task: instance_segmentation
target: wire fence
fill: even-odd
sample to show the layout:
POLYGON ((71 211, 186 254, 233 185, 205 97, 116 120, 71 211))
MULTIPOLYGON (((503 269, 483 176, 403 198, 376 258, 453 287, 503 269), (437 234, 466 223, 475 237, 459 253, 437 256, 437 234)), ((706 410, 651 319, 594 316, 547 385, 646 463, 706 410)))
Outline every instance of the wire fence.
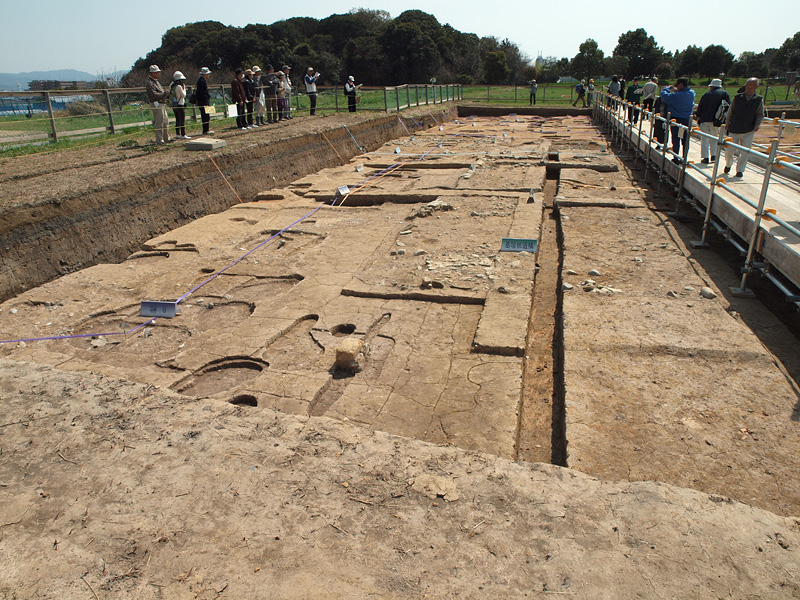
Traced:
MULTIPOLYGON (((45 144, 79 136, 84 138, 120 134, 141 134, 142 129, 152 128, 152 115, 145 88, 125 88, 120 89, 31 92, 3 92, 0 96, 0 153, 11 148, 34 144, 45 144)), ((357 110, 389 112, 427 104, 435 104, 461 98, 461 85, 407 85, 388 88, 378 87, 360 88, 357 97, 357 110)), ((342 86, 320 87, 316 95, 316 113, 323 114, 349 111, 348 103, 342 86)), ((210 97, 211 120, 227 120, 232 99, 230 85, 209 85, 210 97)), ((289 99, 292 111, 296 114, 310 114, 310 97, 305 91, 295 86, 289 99)), ((201 127, 200 110, 196 105, 186 104, 187 134, 199 133, 201 127)), ((191 95, 193 86, 187 86, 187 97, 191 95)))

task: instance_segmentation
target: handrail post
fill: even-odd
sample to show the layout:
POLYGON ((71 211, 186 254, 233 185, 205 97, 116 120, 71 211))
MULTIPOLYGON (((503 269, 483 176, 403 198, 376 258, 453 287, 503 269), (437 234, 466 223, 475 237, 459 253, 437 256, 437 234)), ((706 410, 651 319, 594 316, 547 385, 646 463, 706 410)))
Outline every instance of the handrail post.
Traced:
POLYGON ((103 91, 105 99, 108 112, 109 122, 109 127, 111 134, 115 134, 115 125, 114 125, 112 109, 110 98, 110 94, 108 89, 104 89, 103 91))
POLYGON ((656 194, 659 198, 661 195, 661 187, 663 182, 664 176, 667 152, 667 147, 670 141, 671 128, 670 125, 671 114, 668 110, 663 126, 665 130, 664 137, 664 142, 662 143, 661 162, 658 185, 656 194))
POLYGON ((384 87, 384 98, 385 112, 389 112, 388 109, 388 100, 387 89, 388 88, 384 87))
POLYGON ((400 103, 399 94, 399 90, 396 86, 395 90, 396 102, 397 112, 401 111, 400 110, 400 103))
POLYGON ((54 142, 58 142, 58 136, 54 117, 52 107, 49 90, 44 92, 46 100, 51 126, 52 131, 52 135, 54 142))
POLYGON ((410 86, 408 85, 406 85, 407 99, 407 107, 409 108, 411 107, 410 94, 410 86))
POLYGON ((681 128, 681 123, 677 124, 679 128, 679 132, 683 131, 685 134, 682 147, 681 168, 679 176, 676 205, 675 208, 674 215, 679 214, 679 207, 682 200, 683 193, 685 182, 686 172, 688 164, 688 153, 692 130, 693 117, 690 114, 689 123, 684 131, 681 128))
POLYGON ((754 293, 746 288, 747 276, 753 269, 753 256, 755 251, 755 247, 760 231, 760 226, 765 204, 767 192, 778 148, 778 139, 772 141, 768 160, 765 167, 765 171, 757 210, 755 216, 752 233, 749 245, 745 264, 742 270, 742 277, 740 285, 738 288, 731 287, 730 290, 733 295, 739 297, 755 297, 754 293))
POLYGON ((722 150, 724 143, 724 127, 720 127, 719 130, 715 160, 711 178, 707 203, 702 230, 702 235, 700 241, 691 241, 690 244, 693 248, 708 248, 709 246, 706 240, 709 231, 712 212, 712 206, 719 168, 721 161, 722 150))
POLYGON ((339 112, 338 97, 338 93, 337 86, 333 86, 333 91, 335 102, 335 112, 337 113, 339 112))

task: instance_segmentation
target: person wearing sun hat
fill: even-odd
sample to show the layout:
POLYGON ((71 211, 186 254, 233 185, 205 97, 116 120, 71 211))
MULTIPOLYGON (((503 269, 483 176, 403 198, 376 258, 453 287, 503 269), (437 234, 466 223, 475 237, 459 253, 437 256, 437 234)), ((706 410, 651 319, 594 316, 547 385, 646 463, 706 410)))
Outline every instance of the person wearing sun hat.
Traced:
POLYGON ((175 139, 192 139, 185 132, 185 109, 186 95, 185 86, 186 78, 181 71, 176 71, 173 75, 173 82, 170 87, 169 95, 175 118, 175 130, 176 132, 175 139))
POLYGON ((205 108, 210 106, 210 94, 208 88, 207 79, 211 72, 207 67, 202 67, 200 74, 195 87, 195 102, 200 110, 201 119, 203 130, 203 135, 212 135, 214 132, 210 130, 210 115, 205 108))
POLYGON ((696 110, 696 119, 702 132, 714 136, 714 140, 706 136, 701 136, 701 164, 707 164, 716 160, 717 144, 717 138, 719 134, 719 127, 714 124, 716 113, 723 101, 730 103, 730 98, 728 92, 722 89, 722 81, 716 77, 708 83, 709 90, 701 97, 696 110))
POLYGON ((265 95, 262 86, 261 81, 262 71, 258 65, 252 67, 254 85, 255 91, 254 110, 256 122, 255 126, 263 126, 266 124, 264 118, 266 111, 265 95))
POLYGON ((317 94, 316 83, 320 76, 320 74, 314 71, 313 67, 308 67, 304 80, 308 97, 310 101, 310 115, 315 115, 316 104, 317 100, 317 94))
POLYGON ((156 65, 150 65, 146 88, 147 97, 152 109, 156 144, 164 144, 170 141, 167 130, 168 126, 168 118, 166 108, 166 101, 169 94, 158 81, 162 70, 156 65))
POLYGON ((285 102, 284 109, 285 107, 284 118, 287 119, 292 119, 291 110, 291 103, 292 85, 290 77, 291 66, 285 65, 281 69, 285 76, 283 82, 285 89, 286 96, 285 97, 285 102))

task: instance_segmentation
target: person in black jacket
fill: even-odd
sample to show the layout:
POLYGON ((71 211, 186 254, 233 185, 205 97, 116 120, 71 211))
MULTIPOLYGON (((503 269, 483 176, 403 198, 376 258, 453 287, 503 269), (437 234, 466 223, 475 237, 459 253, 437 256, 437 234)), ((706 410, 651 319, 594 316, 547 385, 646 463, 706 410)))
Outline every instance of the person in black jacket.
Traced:
POLYGON ((354 77, 350 75, 344 85, 344 93, 347 98, 348 104, 348 112, 356 112, 357 96, 357 91, 361 86, 361 84, 357 85, 356 86, 354 77))
POLYGON ((203 135, 211 135, 215 132, 210 131, 210 116, 207 112, 205 107, 210 106, 210 95, 207 83, 207 79, 211 72, 207 67, 202 67, 200 74, 195 87, 195 103, 200 108, 200 112, 203 131, 203 135))
MULTIPOLYGON (((743 147, 750 148, 752 144, 754 135, 759 129, 764 117, 764 104, 762 96, 756 93, 760 81, 755 77, 747 79, 744 92, 738 94, 734 97, 727 114, 726 127, 728 134, 732 139, 733 143, 743 147)), ((749 153, 737 150, 738 154, 736 177, 743 177, 743 173, 746 168, 749 158, 749 153)), ((734 156, 734 148, 726 146, 725 155, 726 159, 725 174, 730 172, 734 156)))
MULTIPOLYGON (((715 126, 715 119, 717 111, 724 100, 730 105, 730 97, 728 93, 722 89, 722 81, 719 79, 712 79, 709 84, 709 91, 705 94, 701 98, 697 108, 697 119, 701 132, 718 137, 719 133, 719 126, 715 126)), ((708 137, 701 136, 701 164, 707 164, 716 160, 717 145, 717 141, 708 137)))
POLYGON ((256 86, 253 77, 253 71, 249 68, 245 70, 245 77, 241 80, 245 91, 246 117, 247 127, 252 128, 256 127, 253 117, 254 115, 254 110, 255 90, 256 86))
POLYGON ((236 125, 238 129, 247 130, 247 125, 245 111, 246 96, 243 81, 244 77, 244 73, 242 69, 235 69, 235 77, 231 83, 231 90, 233 103, 236 105, 237 110, 236 125))

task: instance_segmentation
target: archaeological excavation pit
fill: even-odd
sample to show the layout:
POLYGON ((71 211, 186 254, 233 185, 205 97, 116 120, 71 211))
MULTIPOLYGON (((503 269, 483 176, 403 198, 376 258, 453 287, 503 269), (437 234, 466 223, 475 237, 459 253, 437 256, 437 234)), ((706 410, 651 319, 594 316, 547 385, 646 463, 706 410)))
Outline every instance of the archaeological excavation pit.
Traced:
POLYGON ((721 297, 711 301, 691 292, 712 283, 659 212, 653 210, 653 193, 609 147, 606 137, 583 115, 558 117, 463 117, 382 144, 342 165, 322 169, 235 206, 150 239, 121 264, 95 266, 21 294, 3 304, 0 331, 5 338, 97 333, 94 337, 1 346, 0 356, 114 376, 175 391, 189 401, 218 402, 243 410, 328 417, 374 430, 521 461, 555 463, 611 480, 656 480, 726 495, 786 514, 800 506, 800 488, 774 475, 798 467, 796 423, 790 419, 793 395, 784 378, 754 379, 741 363, 774 370, 774 361, 755 336, 730 314, 721 297), (134 304, 142 299, 175 299, 195 288, 180 304, 181 315, 120 336, 105 336, 145 324, 134 304), (335 368, 335 353, 345 339, 356 340, 362 353, 351 373, 335 368), (783 442, 769 452, 734 433, 744 428, 783 442), (536 243, 535 252, 504 246, 504 239, 536 243))

